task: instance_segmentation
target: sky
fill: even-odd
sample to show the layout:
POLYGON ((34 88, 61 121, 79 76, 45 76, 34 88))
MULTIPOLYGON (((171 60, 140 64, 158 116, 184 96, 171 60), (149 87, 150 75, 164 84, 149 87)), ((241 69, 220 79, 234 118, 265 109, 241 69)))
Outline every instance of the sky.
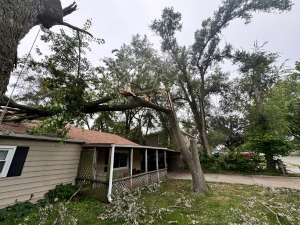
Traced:
MULTIPOLYGON (((100 65, 99 59, 112 56, 111 51, 120 47, 123 43, 129 44, 132 36, 136 34, 147 35, 150 41, 154 43, 154 47, 160 49, 160 39, 149 29, 149 25, 155 19, 159 19, 164 8, 171 7, 182 14, 182 19, 183 27, 182 32, 176 35, 180 44, 188 46, 193 45, 194 32, 201 27, 201 21, 211 16, 221 2, 221 0, 105 0, 77 0, 78 10, 69 15, 64 18, 65 21, 75 26, 82 27, 84 23, 87 19, 92 19, 93 25, 89 32, 96 37, 105 39, 105 44, 92 46, 92 52, 88 55, 94 67, 100 65)), ((237 48, 251 51, 255 41, 260 45, 267 41, 268 43, 263 49, 273 52, 281 53, 281 57, 278 64, 288 59, 286 65, 293 68, 296 60, 300 60, 300 31, 299 27, 300 17, 300 0, 293 0, 294 5, 291 11, 279 14, 272 14, 264 13, 254 14, 251 24, 245 25, 242 20, 237 19, 231 22, 227 28, 222 31, 224 40, 237 48)), ((39 29, 39 26, 35 26, 26 36, 21 42, 18 49, 18 56, 20 57, 28 52, 39 29)), ((63 27, 66 31, 71 33, 71 29, 61 26, 56 26, 50 29, 57 32, 63 27)), ((66 7, 71 4, 74 0, 62 0, 62 8, 66 7)), ((48 47, 42 45, 41 41, 37 41, 35 45, 41 46, 42 51, 47 51, 48 47)), ((225 64, 225 71, 231 71, 235 69, 230 64, 225 64)))

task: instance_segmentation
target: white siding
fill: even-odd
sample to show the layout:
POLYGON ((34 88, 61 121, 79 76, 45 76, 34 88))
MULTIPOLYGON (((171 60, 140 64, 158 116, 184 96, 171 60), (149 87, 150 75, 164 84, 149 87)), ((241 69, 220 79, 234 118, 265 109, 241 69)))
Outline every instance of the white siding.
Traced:
POLYGON ((25 146, 29 147, 28 153, 21 176, 2 178, 0 178, 0 209, 8 205, 13 204, 15 200, 22 201, 28 200, 33 193, 32 201, 35 201, 43 197, 44 193, 53 188, 58 184, 65 183, 74 183, 77 172, 81 149, 81 143, 71 143, 61 144, 51 141, 28 140, 13 138, 6 138, 0 137, 0 145, 21 146, 25 146))

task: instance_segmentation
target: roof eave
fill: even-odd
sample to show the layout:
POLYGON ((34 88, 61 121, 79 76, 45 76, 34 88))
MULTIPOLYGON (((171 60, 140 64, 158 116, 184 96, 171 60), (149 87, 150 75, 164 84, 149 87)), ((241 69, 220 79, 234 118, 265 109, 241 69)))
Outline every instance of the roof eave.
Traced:
POLYGON ((1 137, 8 138, 16 138, 32 140, 40 140, 51 141, 60 142, 62 141, 70 143, 77 143, 82 144, 86 141, 83 140, 79 140, 71 139, 64 140, 61 138, 52 137, 42 136, 35 136, 23 134, 12 134, 6 135, 8 134, 2 134, 0 131, 0 139, 1 137))
POLYGON ((105 144, 97 143, 86 143, 81 146, 86 147, 110 147, 114 146, 117 147, 134 148, 151 149, 164 150, 168 150, 167 148, 159 147, 148 146, 138 145, 134 145, 118 144, 111 143, 109 144, 110 143, 105 144))

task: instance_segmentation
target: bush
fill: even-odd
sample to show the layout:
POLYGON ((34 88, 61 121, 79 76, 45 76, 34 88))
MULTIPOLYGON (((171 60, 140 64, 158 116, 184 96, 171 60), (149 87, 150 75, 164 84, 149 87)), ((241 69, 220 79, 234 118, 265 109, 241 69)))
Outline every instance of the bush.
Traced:
POLYGON ((2 209, 0 209, 0 221, 7 220, 5 219, 12 218, 19 218, 23 216, 26 216, 34 211, 37 211, 39 207, 35 204, 34 204, 29 201, 24 201, 26 202, 17 202, 13 205, 12 206, 8 206, 2 209))
POLYGON ((46 194, 45 192, 45 197, 51 201, 49 202, 65 201, 69 200, 74 193, 75 195, 75 193, 78 189, 79 188, 74 185, 70 184, 58 184, 60 185, 56 185, 55 189, 49 190, 46 194))
POLYGON ((201 165, 204 172, 220 172, 224 171, 233 172, 243 172, 245 173, 254 172, 260 169, 259 165, 261 161, 259 158, 248 159, 240 155, 230 154, 223 157, 219 157, 217 158, 213 156, 201 155, 200 158, 201 165))
POLYGON ((0 209, 0 221, 2 221, 6 220, 10 218, 12 219, 14 218, 18 218, 29 215, 30 214, 34 212, 38 212, 39 209, 49 205, 50 204, 48 200, 44 199, 39 199, 36 204, 31 203, 29 200, 22 202, 20 202, 16 201, 14 205, 8 206, 2 209, 0 209))

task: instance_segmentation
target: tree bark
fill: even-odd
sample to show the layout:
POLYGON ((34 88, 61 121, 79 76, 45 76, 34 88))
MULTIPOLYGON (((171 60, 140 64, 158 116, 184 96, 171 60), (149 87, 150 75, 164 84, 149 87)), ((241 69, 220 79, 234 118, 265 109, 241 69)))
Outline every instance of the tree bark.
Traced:
POLYGON ((274 156, 272 152, 270 151, 266 151, 265 156, 266 161, 267 165, 267 170, 270 171, 275 171, 276 169, 275 163, 274 160, 274 156))
POLYGON ((194 192, 207 192, 208 188, 201 167, 197 148, 196 141, 195 139, 190 139, 190 146, 189 148, 181 132, 176 114, 172 109, 171 112, 167 115, 176 141, 182 155, 190 170, 192 176, 193 188, 192 188, 194 192))
POLYGON ((207 155, 211 155, 211 153, 210 146, 208 141, 206 125, 205 112, 204 100, 205 96, 205 85, 204 87, 205 81, 204 76, 205 74, 201 68, 201 81, 199 95, 199 104, 201 120, 201 126, 200 135, 204 151, 207 155))
POLYGON ((196 192, 207 192, 208 188, 201 167, 198 151, 196 141, 194 138, 190 139, 190 146, 188 146, 182 134, 179 124, 177 116, 174 110, 170 95, 171 94, 167 93, 170 106, 170 110, 171 109, 167 115, 177 144, 183 157, 189 168, 191 172, 193 184, 193 191, 196 192))
POLYGON ((36 25, 41 24, 48 29, 55 25, 64 25, 83 32, 88 33, 63 21, 63 17, 71 13, 77 9, 77 6, 75 2, 63 9, 62 8, 60 0, 0 0, 0 19, 1 17, 0 26, 0 99, 5 92, 6 92, 12 70, 13 70, 17 63, 17 49, 20 42, 29 31, 36 25))

